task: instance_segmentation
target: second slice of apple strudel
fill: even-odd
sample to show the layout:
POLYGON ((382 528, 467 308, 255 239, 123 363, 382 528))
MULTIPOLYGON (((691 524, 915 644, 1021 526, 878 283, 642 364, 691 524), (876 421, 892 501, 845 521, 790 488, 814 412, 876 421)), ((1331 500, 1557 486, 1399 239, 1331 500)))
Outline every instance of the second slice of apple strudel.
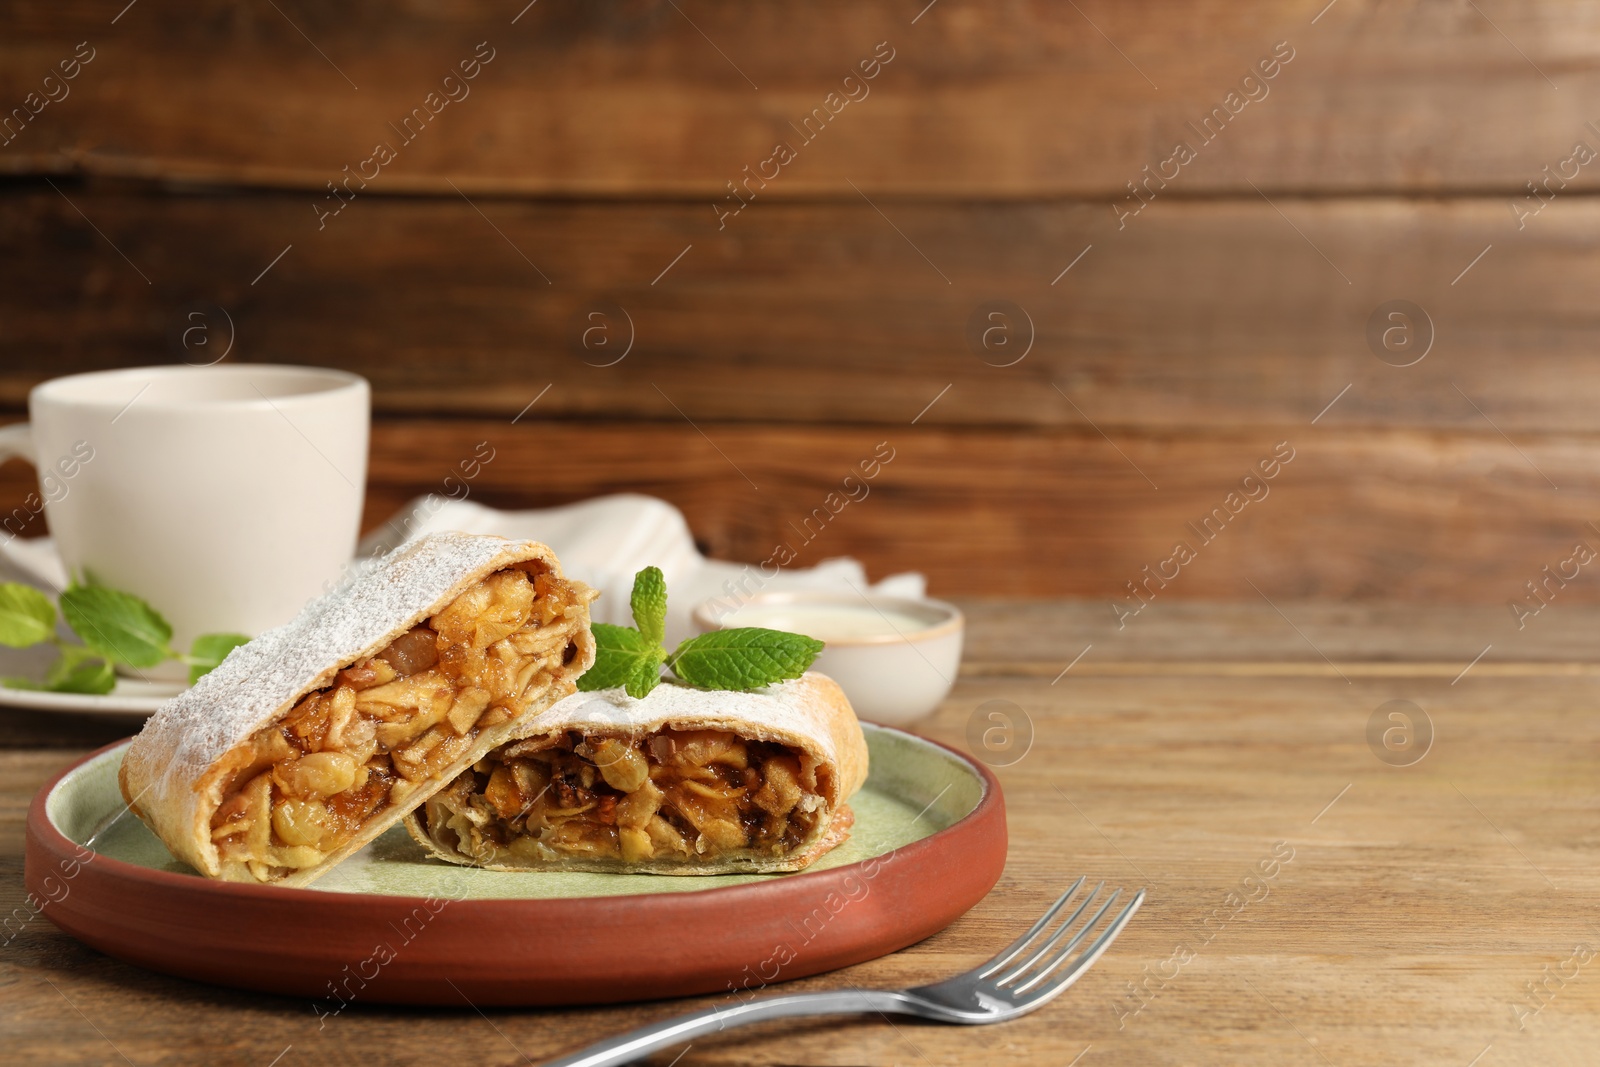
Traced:
POLYGON ((868 759, 864 736, 839 685, 817 673, 753 692, 708 691, 664 683, 639 700, 616 689, 573 695, 516 729, 516 738, 492 751, 406 817, 407 829, 435 855, 450 862, 499 870, 556 870, 693 875, 790 871, 801 869, 846 839, 853 817, 847 802, 865 780, 868 759))

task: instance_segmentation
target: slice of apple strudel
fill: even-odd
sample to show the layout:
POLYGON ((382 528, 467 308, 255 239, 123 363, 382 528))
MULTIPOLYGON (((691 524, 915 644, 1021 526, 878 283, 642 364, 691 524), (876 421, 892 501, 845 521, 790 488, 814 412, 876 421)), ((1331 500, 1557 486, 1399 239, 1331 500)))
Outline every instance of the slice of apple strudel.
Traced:
POLYGON ((303 886, 369 841, 508 737, 521 716, 539 712, 570 693, 595 656, 587 609, 596 592, 563 576, 557 558, 543 544, 461 534, 434 534, 404 546, 340 588, 309 604, 295 620, 240 647, 191 689, 163 705, 130 745, 119 778, 126 801, 175 854, 208 877, 303 886))
POLYGON ((406 817, 413 836, 442 860, 497 870, 553 870, 693 875, 798 871, 848 838, 853 816, 846 802, 864 783, 869 758, 861 728, 840 686, 822 674, 809 674, 753 692, 710 691, 663 683, 639 700, 618 689, 576 694, 514 730, 514 739, 489 753, 406 817))

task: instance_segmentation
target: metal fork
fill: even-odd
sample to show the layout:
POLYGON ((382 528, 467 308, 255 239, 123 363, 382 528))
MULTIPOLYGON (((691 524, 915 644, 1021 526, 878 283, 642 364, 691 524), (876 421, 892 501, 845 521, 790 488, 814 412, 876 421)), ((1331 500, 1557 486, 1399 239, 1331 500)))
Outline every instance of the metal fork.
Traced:
POLYGON ((1093 941, 1075 958, 1070 957, 1099 925, 1123 892, 1115 889, 1083 923, 1078 922, 1106 887, 1102 880, 1048 936, 1040 937, 1081 890, 1086 879, 1081 876, 1022 937, 980 967, 941 982, 897 991, 852 989, 774 996, 730 1006, 716 1007, 645 1026, 550 1063, 545 1067, 616 1067, 667 1047, 730 1028, 771 1019, 865 1013, 904 1014, 941 1022, 975 1025, 1009 1021, 1038 1008, 1064 991, 1093 965, 1142 905, 1146 891, 1141 888, 1093 941))

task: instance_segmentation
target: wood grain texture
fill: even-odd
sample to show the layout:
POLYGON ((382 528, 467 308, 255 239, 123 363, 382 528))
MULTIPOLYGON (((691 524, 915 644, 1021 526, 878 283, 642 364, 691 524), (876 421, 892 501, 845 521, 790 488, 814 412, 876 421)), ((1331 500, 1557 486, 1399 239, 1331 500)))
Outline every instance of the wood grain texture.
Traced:
POLYGON ((1115 615, 1099 600, 957 598, 969 621, 962 671, 1056 679, 1072 663, 1070 674, 1191 671, 1260 676, 1282 671, 1335 677, 1333 666, 1348 673, 1416 677, 1443 671, 1452 680, 1470 664, 1473 678, 1499 671, 1542 674, 1589 673, 1600 668, 1594 653, 1600 646, 1600 606, 1556 599, 1541 611, 1521 620, 1502 603, 1474 606, 1375 600, 1343 603, 1280 598, 1230 602, 1183 600, 1160 602, 1119 630, 1115 615), (1495 647, 1477 660, 1489 643, 1495 647))
POLYGON ((0 100, 18 105, 80 40, 98 51, 61 103, 48 105, 0 155, 3 170, 159 175, 196 181, 290 185, 315 190, 363 157, 481 41, 497 53, 464 100, 446 107, 381 179, 384 191, 450 193, 447 178, 470 190, 547 195, 669 195, 709 202, 784 139, 802 153, 765 194, 773 197, 854 196, 848 181, 873 194, 1120 197, 1145 164, 1154 166, 1282 40, 1296 56, 1181 179, 1186 192, 1273 190, 1519 191, 1588 133, 1600 40, 1600 4, 1586 3, 1452 4, 1347 0, 1319 16, 1323 4, 1280 0, 1055 4, 943 0, 930 11, 919 0, 774 4, 756 10, 725 0, 541 3, 529 10, 484 0, 441 6, 191 3, 144 1, 113 25, 100 4, 14 4, 0 24, 0 100), (859 103, 846 105, 809 146, 795 129, 881 41, 896 54, 859 103))
POLYGON ((18 409, 32 383, 68 370, 219 358, 330 364, 368 375, 381 413, 516 414, 549 384, 538 410, 546 416, 779 422, 894 423, 944 424, 1069 427, 1148 432, 1307 423, 1338 397, 1319 425, 1592 433, 1600 379, 1586 370, 1598 327, 1591 294, 1600 282, 1600 201, 1559 200, 1520 232, 1501 201, 1357 200, 1205 203, 1157 199, 1121 231, 1105 208, 1079 204, 881 204, 892 224, 867 204, 760 204, 723 235, 691 205, 357 199, 319 233, 310 196, 283 194, 188 196, 67 185, 0 192, 0 260, 12 265, 0 295, 0 403, 18 409), (1432 321, 1433 347, 1416 366, 1392 367, 1369 351, 1366 325, 1380 304, 1398 298, 1420 303, 1432 321), (968 339, 979 306, 998 299, 1015 305, 986 350, 968 339), (183 346, 195 301, 217 304, 183 346))
MULTIPOLYGON (((1306 599, 1426 600, 1502 607, 1531 581, 1567 558, 1578 537, 1600 548, 1600 536, 1584 525, 1597 510, 1596 440, 1573 437, 1523 440, 1520 452, 1499 437, 1305 427, 1294 431, 1108 440, 1090 431, 939 430, 908 426, 819 429, 706 424, 617 425, 411 421, 377 427, 369 476, 372 517, 384 516, 414 493, 431 490, 481 440, 506 447, 471 486, 476 498, 496 506, 554 504, 603 492, 643 490, 681 506, 708 555, 758 564, 787 542, 803 566, 834 555, 857 555, 875 576, 910 568, 925 572, 935 595, 1088 596, 1138 606, 1125 584, 1135 580, 1155 605, 1164 599, 1240 599, 1253 581, 1267 596, 1306 599), (1189 524, 1201 525, 1284 440, 1295 457, 1271 480, 1252 483, 1263 498, 1247 505, 1207 542, 1189 524), (862 500, 847 504, 825 525, 805 522, 882 441, 895 453, 862 500), (1181 540, 1197 555, 1168 586, 1146 585, 1145 567, 1160 568, 1181 540)), ((1600 600, 1600 585, 1579 577, 1549 596, 1556 603, 1600 600)))
MULTIPOLYGON (((1007 941, 1076 874, 1149 889, 1149 903, 1105 958, 1059 1002, 1014 1024, 979 1030, 863 1020, 786 1024, 695 1043, 678 1064, 1033 1063, 1135 1065, 1335 1063, 1341 1066, 1468 1063, 1533 1064, 1585 1064, 1600 1033, 1600 988, 1586 963, 1532 1014, 1526 985, 1565 967, 1578 943, 1600 948, 1600 933, 1588 917, 1600 890, 1591 805, 1600 730, 1590 711, 1592 682, 1559 678, 1507 679, 1245 679, 1198 674, 1183 678, 963 679, 925 732, 964 747, 969 718, 987 700, 1011 701, 1032 725, 1032 749, 1001 771, 1010 815, 1011 861, 997 890, 952 928, 896 956, 781 988, 889 987, 924 982, 975 965, 1007 941), (1413 767, 1381 763, 1366 744, 1367 721, 1380 704, 1399 697, 1421 705, 1437 730, 1434 748, 1413 767)), ((715 1003, 713 998, 589 1011, 409 1011, 354 1005, 321 1029, 309 1005, 148 975, 83 948, 40 919, 21 926, 0 952, 0 1039, 18 1062, 102 1063, 121 1052, 136 1063, 343 1061, 518 1063, 552 1056, 640 1023, 715 1003)), ((23 808, 33 788, 91 741, 70 719, 56 719, 57 748, 0 754, 0 903, 8 913, 22 904, 20 853, 23 808)), ((1231 622, 1195 617, 1188 640, 1248 655, 1231 622)), ((1409 616, 1425 648, 1449 641, 1436 615, 1409 616)), ((1408 608, 1384 608, 1397 625, 1408 608)))
MULTIPOLYGON (((1321 425, 1228 434, 1179 434, 1110 440, 1091 431, 1019 431, 892 425, 827 428, 714 423, 589 423, 549 421, 530 415, 513 425, 510 420, 396 420, 374 425, 365 525, 376 526, 422 492, 451 493, 502 508, 552 506, 615 491, 652 493, 682 508, 703 551, 717 558, 760 564, 787 544, 798 567, 843 554, 861 558, 874 578, 906 569, 924 572, 933 595, 1076 596, 1098 599, 1108 621, 1151 601, 1123 630, 1141 628, 1177 600, 1254 598, 1311 599, 1401 600, 1474 605, 1502 613, 1509 634, 1519 634, 1509 600, 1539 607, 1524 585, 1569 560, 1579 539, 1600 551, 1600 536, 1588 523, 1600 517, 1600 439, 1561 435, 1524 439, 1515 447, 1496 435, 1350 430, 1321 425), (446 481, 482 444, 494 453, 474 480, 446 481), (1295 457, 1265 481, 1258 470, 1286 442, 1295 457), (860 478, 860 464, 879 454, 894 456, 871 481, 860 478), (1195 555, 1186 565, 1168 563, 1180 541, 1195 555), (1240 487, 1253 470, 1255 502, 1240 487)), ((1548 606, 1524 628, 1550 629, 1566 604, 1600 602, 1589 566, 1564 585, 1540 586, 1548 606)), ((0 476, 0 501, 15 507, 31 488, 28 468, 13 463, 0 476)))

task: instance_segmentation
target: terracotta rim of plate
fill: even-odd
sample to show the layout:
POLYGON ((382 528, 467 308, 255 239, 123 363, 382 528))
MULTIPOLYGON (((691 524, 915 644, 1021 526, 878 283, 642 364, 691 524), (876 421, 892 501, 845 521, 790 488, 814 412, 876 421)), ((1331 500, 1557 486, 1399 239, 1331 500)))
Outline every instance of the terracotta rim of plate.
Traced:
POLYGON ((945 928, 985 897, 999 879, 1007 853, 1005 807, 998 781, 988 767, 947 745, 910 735, 954 755, 981 777, 984 789, 973 811, 942 831, 858 863, 738 886, 640 895, 536 899, 448 899, 334 892, 219 882, 93 855, 89 861, 46 815, 47 799, 71 772, 127 741, 106 745, 65 767, 36 793, 27 816, 25 886, 43 913, 63 931, 110 956, 159 972, 215 984, 308 998, 319 1017, 335 1015, 350 1003, 404 1003, 460 1006, 606 1003, 716 992, 745 998, 769 984, 837 969, 894 952, 945 928))

